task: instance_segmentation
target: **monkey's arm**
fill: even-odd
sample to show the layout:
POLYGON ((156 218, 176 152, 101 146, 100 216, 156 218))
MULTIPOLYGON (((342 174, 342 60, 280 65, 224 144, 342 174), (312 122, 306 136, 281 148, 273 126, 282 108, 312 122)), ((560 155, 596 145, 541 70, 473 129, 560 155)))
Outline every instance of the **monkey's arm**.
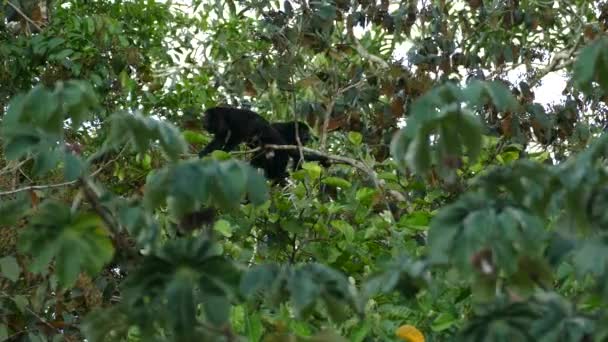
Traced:
POLYGON ((224 148, 224 141, 222 138, 221 140, 219 136, 216 136, 204 149, 199 152, 199 158, 201 158, 215 150, 223 150, 224 148))

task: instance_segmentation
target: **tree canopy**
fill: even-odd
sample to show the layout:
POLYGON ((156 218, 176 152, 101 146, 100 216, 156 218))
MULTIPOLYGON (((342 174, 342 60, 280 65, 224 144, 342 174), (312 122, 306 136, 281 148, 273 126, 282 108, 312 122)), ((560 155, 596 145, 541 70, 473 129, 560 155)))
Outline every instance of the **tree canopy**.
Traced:
POLYGON ((608 1, 579 0, 407 0, 161 1, 3 0, 0 7, 0 340, 17 341, 466 341, 607 341, 608 335, 608 134, 608 1), (202 127, 203 110, 217 105, 250 108, 272 122, 299 120, 308 123, 318 138, 304 149, 332 160, 330 167, 311 161, 290 173, 287 186, 274 185, 247 162, 253 152, 246 146, 200 159, 196 155, 212 138, 202 127), (564 85, 552 87, 553 103, 538 103, 538 94, 551 76, 563 77, 564 85))

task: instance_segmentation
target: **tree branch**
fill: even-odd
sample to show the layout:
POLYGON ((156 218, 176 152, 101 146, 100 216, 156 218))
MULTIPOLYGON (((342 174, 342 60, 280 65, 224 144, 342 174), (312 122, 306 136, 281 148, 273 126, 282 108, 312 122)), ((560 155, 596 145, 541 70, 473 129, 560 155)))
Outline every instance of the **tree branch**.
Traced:
POLYGON ((538 84, 545 76, 551 72, 558 70, 567 66, 574 62, 573 57, 581 42, 583 34, 581 34, 574 44, 570 49, 565 49, 561 51, 556 53, 550 63, 544 68, 540 70, 528 84, 531 89, 538 84), (564 62, 560 64, 563 60, 564 62))
MULTIPOLYGON (((16 189, 8 191, 0 192, 0 197, 14 194, 25 191, 39 190, 43 190, 73 185, 77 184, 79 180, 70 181, 55 184, 37 185, 28 186, 21 188, 16 189)), ((100 173, 104 169, 109 165, 117 160, 122 154, 125 151, 126 147, 120 151, 116 157, 109 161, 93 172, 90 176, 93 177, 100 173)))
POLYGON ((11 7, 22 17, 28 22, 31 24, 40 32, 42 31, 42 28, 35 22, 21 11, 22 10, 17 7, 19 6, 14 5, 11 1, 7 1, 7 4, 11 7))

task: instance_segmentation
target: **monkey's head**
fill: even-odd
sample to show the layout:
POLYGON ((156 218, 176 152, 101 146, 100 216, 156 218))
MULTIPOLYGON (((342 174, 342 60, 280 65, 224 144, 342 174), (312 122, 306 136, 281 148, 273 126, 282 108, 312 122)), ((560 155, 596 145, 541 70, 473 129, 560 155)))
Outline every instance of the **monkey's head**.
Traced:
MULTIPOLYGON (((314 136, 310 133, 310 128, 306 123, 302 122, 297 122, 298 128, 298 134, 300 138, 300 142, 303 144, 307 144, 314 136)), ((295 136, 295 126, 294 128, 294 138, 295 136)))
POLYGON ((310 127, 306 123, 302 122, 295 122, 276 123, 271 124, 281 135, 285 139, 286 143, 293 145, 297 144, 296 135, 296 123, 298 130, 298 134, 300 138, 300 142, 305 145, 313 138, 310 131, 310 127))
POLYGON ((218 107, 213 107, 206 110, 203 117, 202 124, 204 129, 211 133, 217 134, 223 130, 224 124, 224 120, 222 114, 225 109, 218 107))

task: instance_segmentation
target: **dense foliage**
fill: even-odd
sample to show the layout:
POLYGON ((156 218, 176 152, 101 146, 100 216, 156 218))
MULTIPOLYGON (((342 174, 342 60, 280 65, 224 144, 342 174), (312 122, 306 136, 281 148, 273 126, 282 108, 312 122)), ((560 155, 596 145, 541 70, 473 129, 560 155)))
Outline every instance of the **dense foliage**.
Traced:
POLYGON ((608 124, 608 3, 590 0, 420 1, 322 0, 157 2, 153 1, 4 0, 0 7, 0 340, 19 341, 240 341, 420 341, 419 331, 427 341, 601 341, 608 340, 608 136, 602 134, 608 124), (328 169, 312 161, 291 174, 287 187, 272 186, 246 162, 250 152, 216 153, 201 160, 195 155, 211 138, 200 126, 203 109, 222 104, 251 108, 271 121, 304 120, 320 138, 310 147, 335 161, 328 169), (553 95, 554 104, 534 102, 539 89, 556 72, 567 81, 553 95))

